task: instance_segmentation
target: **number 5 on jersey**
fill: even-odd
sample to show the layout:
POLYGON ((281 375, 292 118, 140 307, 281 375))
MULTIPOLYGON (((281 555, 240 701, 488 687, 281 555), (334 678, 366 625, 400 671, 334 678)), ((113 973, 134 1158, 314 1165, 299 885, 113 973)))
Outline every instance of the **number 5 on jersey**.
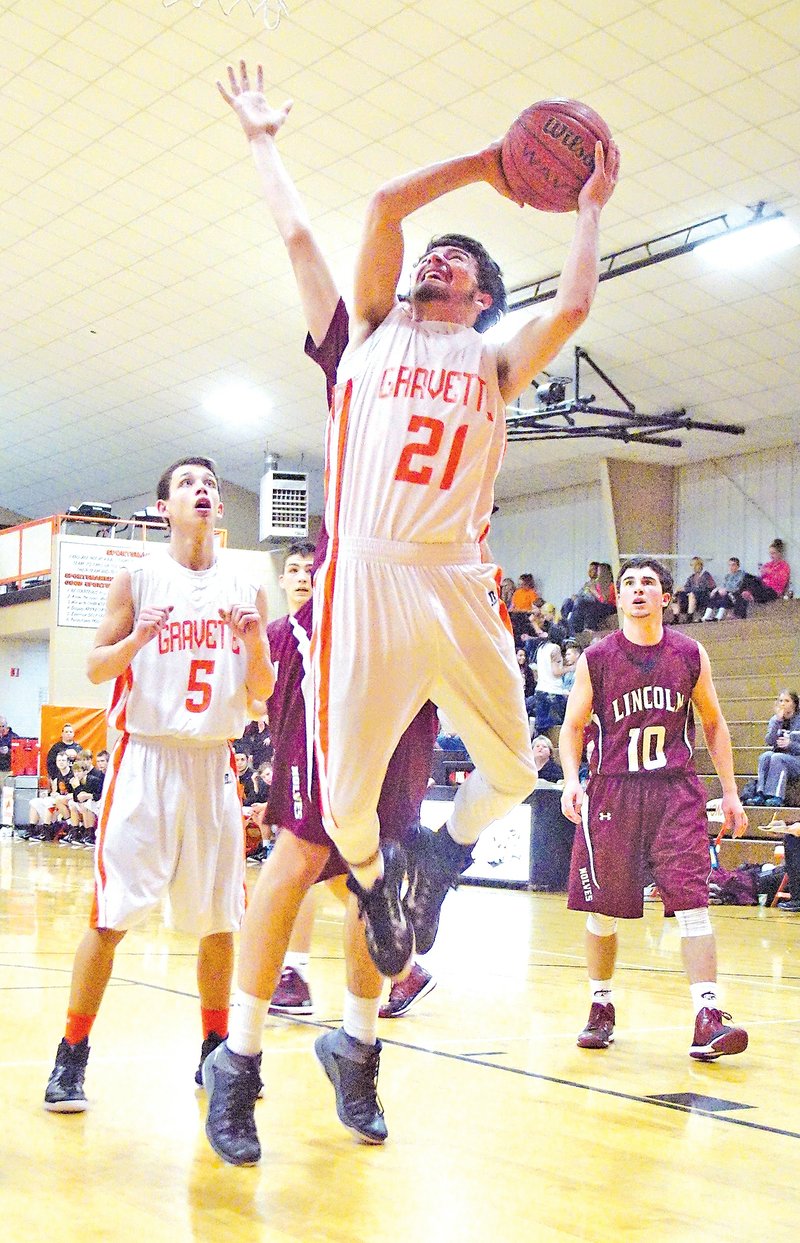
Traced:
MULTIPOLYGON (((428 439, 409 442, 402 451, 395 474, 395 480, 426 485, 431 483, 434 471, 434 464, 412 465, 412 458, 436 458, 442 445, 446 426, 441 420, 426 416, 412 415, 408 425, 408 433, 428 432, 428 439)), ((450 442, 446 462, 438 486, 440 490, 447 490, 451 487, 462 452, 468 429, 466 424, 457 427, 450 442)))
POLYGON ((202 713, 209 708, 212 696, 212 684, 203 678, 203 674, 208 678, 213 674, 215 665, 214 660, 196 659, 191 662, 185 706, 188 711, 194 713, 202 713))

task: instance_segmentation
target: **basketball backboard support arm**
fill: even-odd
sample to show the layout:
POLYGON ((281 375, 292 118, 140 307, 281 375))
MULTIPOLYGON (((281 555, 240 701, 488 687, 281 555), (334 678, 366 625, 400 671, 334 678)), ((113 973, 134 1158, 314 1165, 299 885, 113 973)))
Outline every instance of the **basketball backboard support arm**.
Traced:
POLYGON ((683 441, 667 433, 697 429, 732 435, 743 435, 746 429, 743 425, 694 419, 684 407, 653 415, 640 414, 635 405, 581 346, 574 346, 574 379, 563 382, 573 384, 574 395, 571 400, 545 401, 540 409, 524 409, 518 402, 507 410, 507 439, 514 441, 574 439, 592 437, 620 440, 626 443, 644 443, 680 448, 683 441), (595 394, 581 395, 581 363, 589 367, 622 404, 623 409, 596 404, 595 394))

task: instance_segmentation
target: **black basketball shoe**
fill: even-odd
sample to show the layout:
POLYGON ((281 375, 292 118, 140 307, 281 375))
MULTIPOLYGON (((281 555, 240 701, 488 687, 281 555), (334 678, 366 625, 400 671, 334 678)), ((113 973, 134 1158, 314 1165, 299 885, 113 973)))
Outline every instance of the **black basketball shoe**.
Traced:
POLYGON ((374 1045, 364 1044, 346 1033, 343 1027, 320 1036, 315 1042, 315 1052, 327 1076, 335 1090, 337 1114, 343 1125, 367 1143, 380 1144, 386 1140, 388 1133, 381 1104, 377 1094, 377 1084, 381 1047, 380 1040, 374 1045))
POLYGON ((413 928, 417 954, 427 953, 433 945, 438 929, 441 907, 449 889, 457 887, 459 877, 473 861, 472 846, 465 846, 455 842, 444 826, 438 833, 421 826, 408 851, 408 885, 403 904, 407 918, 413 928))
POLYGON ((384 863, 384 876, 368 890, 363 889, 351 874, 346 885, 358 898, 360 916, 364 922, 367 945, 373 961, 384 976, 393 977, 402 975, 414 954, 414 934, 401 901, 401 891, 406 869, 406 856, 401 846, 390 842, 382 848, 384 863))
POLYGON ((73 1046, 63 1037, 58 1047, 55 1064, 47 1084, 44 1101, 45 1110, 55 1112, 69 1113, 86 1111, 88 1104, 84 1091, 84 1080, 89 1051, 88 1036, 73 1046))
POLYGON ((222 1043, 225 1038, 213 1031, 202 1041, 200 1059, 195 1075, 195 1083, 202 1088, 203 1085, 202 1070, 205 1059, 222 1043))
POLYGON ((206 1135, 213 1149, 223 1160, 234 1165, 254 1165, 260 1160, 261 1150, 255 1123, 254 1108, 262 1087, 260 1076, 261 1054, 250 1056, 234 1054, 223 1041, 203 1062, 202 1079, 208 1098, 208 1112, 206 1122, 206 1135))

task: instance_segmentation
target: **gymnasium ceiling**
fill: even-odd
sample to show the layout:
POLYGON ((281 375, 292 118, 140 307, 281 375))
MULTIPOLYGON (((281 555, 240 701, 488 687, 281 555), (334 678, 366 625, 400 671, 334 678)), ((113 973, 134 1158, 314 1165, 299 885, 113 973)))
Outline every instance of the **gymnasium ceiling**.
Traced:
MULTIPOLYGON (((734 224, 748 216, 747 206, 764 199, 800 226, 800 4, 759 0, 409 0, 289 0, 277 30, 243 0, 225 17, 217 1, 105 0, 0 0, 2 384, 0 505, 34 518, 85 500, 121 501, 149 491, 164 463, 187 452, 211 452, 226 478, 256 491, 267 446, 286 469, 307 468, 318 485, 325 411, 320 376, 302 354, 303 325, 285 255, 265 211, 242 132, 213 85, 229 60, 264 61, 272 99, 296 101, 280 147, 308 205, 319 239, 345 294, 366 197, 378 181, 410 167, 475 148, 502 134, 515 114, 537 98, 563 94, 584 99, 607 119, 622 149, 622 178, 604 218, 603 252, 619 250, 726 211, 734 224), (207 412, 203 401, 230 380, 269 396, 269 412, 221 416, 207 412)), ((604 283, 578 340, 644 414, 685 405, 696 417, 745 423, 744 438, 688 432, 681 450, 630 448, 601 441, 510 446, 497 494, 501 498, 594 476, 601 452, 671 464, 795 441, 800 413, 800 248, 735 275, 708 271, 694 253, 604 283)), ((408 253, 414 255, 432 232, 454 227, 487 240, 512 287, 559 271, 571 231, 571 218, 518 209, 485 187, 473 187, 425 209, 407 225, 408 253)), ((570 350, 550 370, 569 374, 570 350)))

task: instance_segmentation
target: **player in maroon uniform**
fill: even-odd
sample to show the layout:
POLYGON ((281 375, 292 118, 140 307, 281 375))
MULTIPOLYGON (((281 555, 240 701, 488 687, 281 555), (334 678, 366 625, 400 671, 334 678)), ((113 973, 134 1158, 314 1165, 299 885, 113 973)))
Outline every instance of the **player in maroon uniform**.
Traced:
MULTIPOLYGON (((263 1026, 298 911, 309 888, 318 880, 348 871, 322 826, 303 686, 307 679, 312 606, 309 599, 291 617, 275 623, 268 634, 277 668, 277 682, 269 712, 274 754, 269 817, 283 829, 260 874, 243 922, 237 991, 228 1041, 204 1063, 204 1082, 209 1093, 208 1138, 219 1155, 232 1164, 253 1164, 261 1154, 253 1113, 258 1090, 263 1026)), ((289 253, 309 331, 305 351, 323 369, 330 394, 348 337, 348 315, 314 237, 303 204, 280 159, 273 139, 290 108, 272 109, 263 96, 263 74, 259 65, 256 90, 251 90, 243 61, 238 79, 229 67, 230 92, 220 85, 221 93, 238 115, 248 139, 268 205, 289 253)), ((345 1126, 367 1142, 382 1143, 388 1135, 376 1089, 381 1044, 376 1032, 382 980, 369 955, 355 899, 351 896, 345 923, 346 991, 342 1029, 330 1034, 334 1045, 323 1065, 336 1090, 337 1112, 345 1126)), ((379 807, 382 835, 403 840, 417 829, 419 806, 427 786, 437 722, 434 706, 428 703, 406 729, 387 771, 379 807)), ((432 977, 416 964, 421 994, 432 977)), ((317 549, 317 562, 323 557, 327 539, 323 530, 317 549)))
POLYGON ((663 611, 671 601, 672 577, 659 562, 638 556, 623 563, 616 585, 623 618, 622 629, 588 648, 579 661, 560 736, 560 750, 565 779, 561 810, 584 831, 575 834, 569 886, 568 908, 588 912, 586 946, 591 995, 590 1017, 577 1042, 582 1048, 606 1048, 615 1036, 612 980, 617 948, 617 918, 641 918, 646 869, 651 871, 663 899, 666 915, 675 915, 680 927, 683 962, 689 979, 696 1016, 690 1056, 705 1061, 744 1051, 749 1040, 744 1029, 727 1025, 717 997, 715 940, 708 914, 709 851, 704 792, 693 763, 694 710, 702 721, 706 744, 722 784, 725 826, 737 837, 748 824, 736 788, 729 731, 720 708, 706 651, 695 640, 663 625, 663 611), (586 792, 579 783, 578 772, 587 724, 593 746, 586 792))

